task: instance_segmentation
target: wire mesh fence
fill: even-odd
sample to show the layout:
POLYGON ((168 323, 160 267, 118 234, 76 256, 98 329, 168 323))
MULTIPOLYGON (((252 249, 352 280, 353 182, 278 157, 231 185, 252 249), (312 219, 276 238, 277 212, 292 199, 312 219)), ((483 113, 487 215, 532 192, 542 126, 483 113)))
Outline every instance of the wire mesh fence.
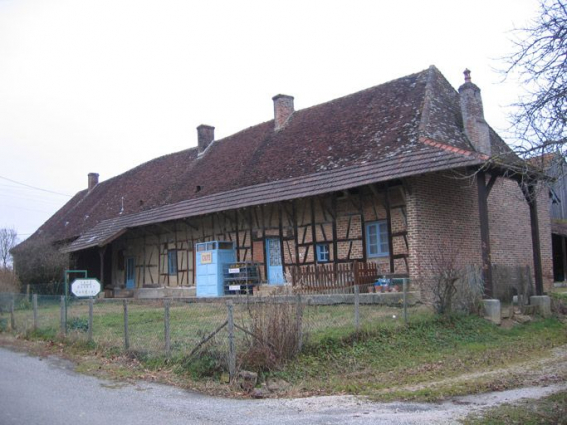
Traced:
POLYGON ((0 330, 52 338, 64 338, 71 341, 92 344, 98 348, 130 353, 145 358, 175 357, 190 362, 208 356, 232 377, 238 369, 260 367, 272 368, 296 355, 308 344, 315 344, 328 336, 346 336, 376 330, 386 326, 401 326, 418 316, 423 309, 416 294, 360 294, 357 289, 354 294, 329 295, 249 296, 238 296, 205 301, 197 299, 83 299, 49 295, 0 294, 0 330))

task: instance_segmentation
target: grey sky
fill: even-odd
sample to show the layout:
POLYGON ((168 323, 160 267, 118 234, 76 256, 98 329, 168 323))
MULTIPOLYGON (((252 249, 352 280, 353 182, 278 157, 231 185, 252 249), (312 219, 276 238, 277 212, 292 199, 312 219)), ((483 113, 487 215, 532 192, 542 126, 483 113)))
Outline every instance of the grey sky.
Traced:
POLYGON ((34 231, 70 198, 22 186, 1 178, 7 178, 28 185, 71 195, 87 186, 87 172, 100 172, 101 182, 150 159, 197 145, 196 128, 201 122, 215 126, 217 139, 272 118, 273 109, 271 97, 279 93, 294 95, 297 110, 342 96, 436 65, 456 88, 462 83, 464 67, 471 68, 473 81, 481 87, 487 121, 504 135, 508 105, 515 100, 519 90, 514 80, 504 84, 493 68, 498 67, 500 57, 511 51, 511 28, 522 25, 537 12, 537 0, 501 0, 295 1, 186 1, 106 0, 88 1, 66 0, 0 0, 0 227, 13 227, 25 237, 34 231))

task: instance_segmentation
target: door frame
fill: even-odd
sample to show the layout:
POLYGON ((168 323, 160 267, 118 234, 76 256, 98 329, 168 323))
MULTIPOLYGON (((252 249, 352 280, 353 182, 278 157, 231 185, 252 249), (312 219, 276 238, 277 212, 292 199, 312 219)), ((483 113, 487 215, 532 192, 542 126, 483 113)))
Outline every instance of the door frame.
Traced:
MULTIPOLYGON (((283 262, 283 254, 281 240, 279 237, 266 237, 265 242, 265 251, 266 279, 269 285, 280 285, 285 283, 284 269, 283 262), (280 259, 281 277, 281 281, 277 282, 271 282, 270 279, 270 240, 277 241, 277 245, 280 253, 280 259)), ((276 265, 272 267, 277 267, 276 265)))

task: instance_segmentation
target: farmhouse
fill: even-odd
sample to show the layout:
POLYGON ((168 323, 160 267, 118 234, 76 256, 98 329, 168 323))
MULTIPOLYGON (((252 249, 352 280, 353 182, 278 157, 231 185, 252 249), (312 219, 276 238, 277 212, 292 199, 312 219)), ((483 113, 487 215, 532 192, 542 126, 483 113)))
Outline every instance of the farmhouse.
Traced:
POLYGON ((470 71, 465 71, 465 83, 456 91, 433 65, 429 69, 326 103, 295 111, 292 96, 278 95, 273 98, 274 119, 246 129, 227 138, 215 140, 213 126, 202 125, 197 128, 198 147, 157 158, 101 183, 95 173, 88 174, 88 188, 78 193, 14 252, 15 256, 35 239, 45 238, 71 254, 72 266, 99 278, 108 291, 130 288, 135 292, 150 288, 179 288, 179 292, 195 286, 196 244, 207 241, 230 241, 235 244, 237 260, 260 263, 262 281, 268 284, 294 283, 303 271, 322 263, 335 270, 367 264, 379 274, 407 275, 415 282, 427 281, 435 272, 436 253, 450 249, 460 265, 476 265, 482 269, 487 297, 493 294, 492 265, 530 267, 539 294, 552 279, 550 227, 546 196, 536 191, 536 182, 516 177, 509 164, 517 160, 507 145, 484 120, 480 89, 471 82, 470 71))

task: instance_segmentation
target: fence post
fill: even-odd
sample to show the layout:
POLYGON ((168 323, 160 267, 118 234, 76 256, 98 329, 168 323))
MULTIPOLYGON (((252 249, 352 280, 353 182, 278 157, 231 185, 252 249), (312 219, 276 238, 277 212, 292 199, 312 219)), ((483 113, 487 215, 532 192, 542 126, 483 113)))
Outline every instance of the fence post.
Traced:
POLYGON ((165 300, 164 303, 164 329, 165 343, 165 347, 166 355, 169 356, 170 354, 171 347, 170 338, 170 300, 165 300))
POLYGON ((354 288, 354 295, 355 321, 355 325, 356 333, 358 333, 360 329, 360 311, 359 307, 360 303, 360 290, 359 285, 355 285, 354 288))
POLYGON ((123 304, 124 324, 124 347, 125 351, 129 351, 129 344, 128 323, 128 305, 127 300, 123 300, 123 304))
POLYGON ((11 325, 11 330, 14 331, 16 330, 15 319, 15 295, 12 295, 12 296, 10 304, 11 325))
POLYGON ((303 310, 301 302, 301 295, 299 294, 297 295, 296 304, 296 324, 298 336, 298 342, 297 347, 298 353, 302 350, 303 336, 303 310))
POLYGON ((408 324, 407 307, 407 280, 405 277, 403 280, 403 309, 404 321, 406 325, 408 324))
POLYGON ((33 316, 33 330, 37 330, 38 326, 38 301, 37 294, 33 294, 32 296, 33 316))
POLYGON ((93 309, 94 301, 93 297, 89 297, 89 307, 88 328, 88 341, 91 342, 93 341, 93 309))
POLYGON ((228 315, 227 320, 228 339, 229 345, 228 361, 229 365, 229 379, 231 383, 235 377, 236 371, 236 353, 234 339, 234 324, 233 305, 232 301, 228 301, 227 304, 228 315))
POLYGON ((66 298, 65 296, 61 296, 60 303, 60 330, 62 335, 66 337, 66 327, 67 329, 66 322, 66 298))

